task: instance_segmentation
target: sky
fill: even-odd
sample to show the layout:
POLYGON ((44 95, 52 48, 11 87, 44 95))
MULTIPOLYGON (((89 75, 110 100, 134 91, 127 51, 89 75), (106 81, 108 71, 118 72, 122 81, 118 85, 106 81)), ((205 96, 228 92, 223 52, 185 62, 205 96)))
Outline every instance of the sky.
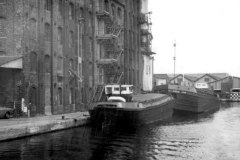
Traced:
POLYGON ((152 45, 152 51, 157 53, 154 57, 154 74, 170 73, 174 73, 174 49, 173 44, 176 39, 176 73, 228 73, 232 76, 240 77, 240 0, 149 0, 148 10, 151 11, 152 29, 153 38, 152 45))

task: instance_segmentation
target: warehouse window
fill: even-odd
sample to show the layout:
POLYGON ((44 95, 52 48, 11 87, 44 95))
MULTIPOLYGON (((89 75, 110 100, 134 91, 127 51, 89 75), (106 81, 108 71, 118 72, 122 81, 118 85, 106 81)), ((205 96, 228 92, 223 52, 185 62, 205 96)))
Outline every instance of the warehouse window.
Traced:
POLYGON ((74 92, 73 88, 71 88, 69 94, 69 102, 70 104, 74 104, 74 92))
POLYGON ((183 80, 183 78, 177 78, 177 82, 180 84, 183 80))
POLYGON ((104 5, 105 5, 105 9, 108 13, 109 11, 109 4, 108 0, 105 0, 104 5))
POLYGON ((44 6, 45 10, 46 10, 50 11, 51 7, 51 0, 45 0, 45 2, 44 6))
POLYGON ((30 20, 30 35, 31 39, 32 39, 36 40, 37 36, 37 23, 35 19, 33 18, 31 19, 30 20))
POLYGON ((61 16, 63 13, 62 0, 59 0, 58 3, 58 10, 61 16))
POLYGON ((0 37, 5 37, 6 35, 6 18, 4 17, 0 17, 0 37))
POLYGON ((45 23, 45 31, 44 29, 45 33, 44 36, 45 34, 45 41, 46 41, 50 42, 51 32, 50 28, 50 24, 49 23, 45 23))
POLYGON ((70 58, 69 67, 74 70, 74 61, 75 60, 71 59, 70 58))
POLYGON ((69 19, 72 19, 73 21, 74 17, 74 7, 73 3, 69 3, 69 19))
POLYGON ((58 57, 57 64, 57 70, 60 72, 64 71, 63 70, 63 58, 62 57, 58 57))
POLYGON ((58 88, 58 104, 61 105, 63 104, 62 98, 63 100, 62 93, 62 88, 58 88))
POLYGON ((69 47, 72 47, 70 48, 74 47, 74 35, 73 31, 70 31, 69 34, 69 47))
POLYGON ((44 57, 45 61, 45 73, 50 73, 50 56, 49 55, 45 55, 45 59, 44 57))
POLYGON ((58 29, 58 36, 57 34, 58 38, 58 43, 61 44, 62 44, 62 28, 60 27, 58 27, 57 31, 58 29))
POLYGON ((123 23, 122 20, 122 12, 121 8, 118 8, 117 15, 118 13, 118 18, 117 16, 118 20, 118 23, 121 25, 123 23))
POLYGON ((35 52, 31 52, 30 55, 30 71, 35 72, 37 71, 37 54, 35 52))
POLYGON ((112 17, 115 18, 116 18, 115 15, 116 17, 115 12, 115 5, 113 4, 111 5, 112 13, 112 17))
POLYGON ((206 82, 209 82, 210 80, 210 78, 204 78, 205 83, 206 82))

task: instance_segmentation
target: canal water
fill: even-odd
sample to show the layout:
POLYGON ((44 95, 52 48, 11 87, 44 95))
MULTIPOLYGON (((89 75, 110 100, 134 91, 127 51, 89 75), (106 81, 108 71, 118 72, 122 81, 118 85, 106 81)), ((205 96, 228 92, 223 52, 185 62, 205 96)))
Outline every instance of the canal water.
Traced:
POLYGON ((192 116, 188 115, 175 115, 171 118, 162 122, 157 123, 131 130, 111 130, 107 128, 103 130, 87 127, 83 127, 30 137, 22 139, 9 141, 0 143, 0 160, 16 159, 29 160, 45 159, 62 160, 66 159, 73 160, 158 160, 162 159, 171 160, 240 160, 240 103, 222 103, 219 110, 211 113, 192 116))

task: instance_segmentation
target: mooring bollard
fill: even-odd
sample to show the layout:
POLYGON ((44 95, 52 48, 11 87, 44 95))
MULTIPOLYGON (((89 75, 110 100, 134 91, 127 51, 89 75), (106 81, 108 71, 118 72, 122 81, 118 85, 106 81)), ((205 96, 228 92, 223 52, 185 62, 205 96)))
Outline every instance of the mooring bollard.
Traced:
POLYGON ((65 119, 65 116, 62 116, 62 119, 65 119))

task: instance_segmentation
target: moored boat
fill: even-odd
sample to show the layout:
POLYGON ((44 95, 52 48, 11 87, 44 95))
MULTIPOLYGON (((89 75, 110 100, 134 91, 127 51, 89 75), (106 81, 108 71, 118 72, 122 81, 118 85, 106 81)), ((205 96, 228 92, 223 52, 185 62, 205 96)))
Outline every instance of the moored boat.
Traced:
POLYGON ((169 84, 167 85, 163 85, 157 86, 154 88, 154 92, 159 93, 166 93, 170 94, 175 98, 175 102, 173 108, 174 111, 179 111, 195 113, 200 113, 205 112, 219 108, 220 99, 219 98, 217 94, 215 94, 212 90, 205 88, 201 88, 203 89, 188 86, 176 85, 169 84))
POLYGON ((105 100, 100 102, 92 103, 92 107, 89 110, 90 115, 90 119, 93 125, 98 125, 103 126, 107 125, 128 126, 135 126, 152 123, 172 116, 173 98, 174 97, 164 94, 155 93, 143 94, 133 94, 133 85, 106 85, 104 91, 105 100))

